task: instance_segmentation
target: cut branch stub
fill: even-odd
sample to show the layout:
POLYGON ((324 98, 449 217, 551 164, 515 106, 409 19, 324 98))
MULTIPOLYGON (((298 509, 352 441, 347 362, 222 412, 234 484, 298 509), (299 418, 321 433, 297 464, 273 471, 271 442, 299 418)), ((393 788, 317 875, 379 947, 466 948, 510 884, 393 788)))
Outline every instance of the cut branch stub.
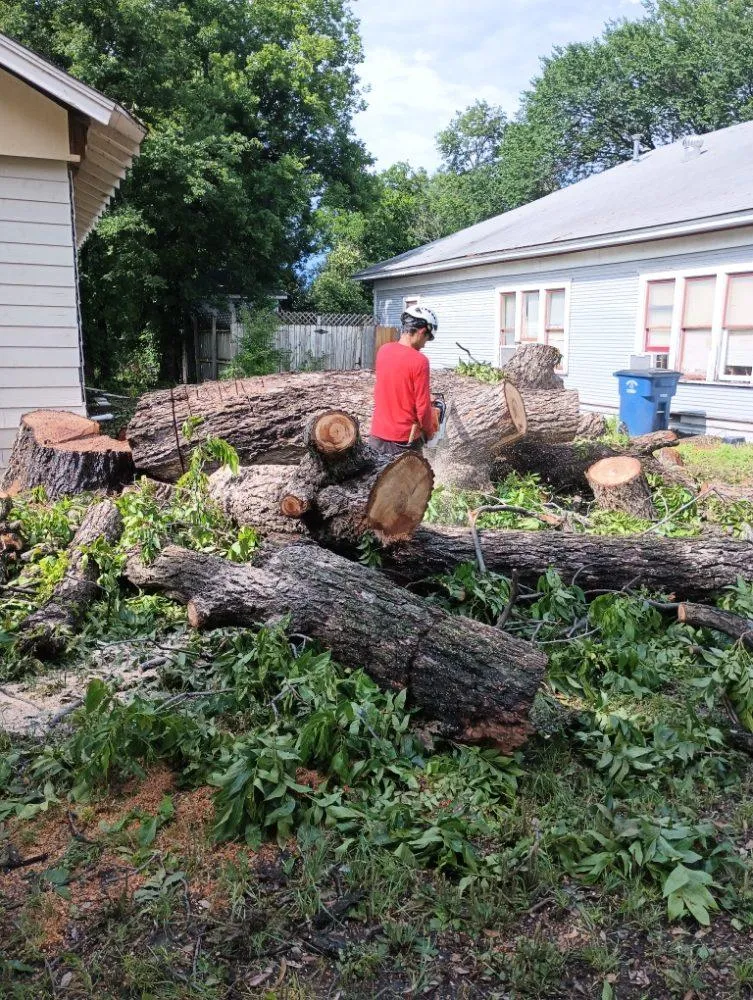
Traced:
POLYGON ((98 422, 66 411, 38 410, 25 414, 22 418, 7 470, 1 488, 11 494, 42 485, 51 499, 90 490, 118 491, 132 480, 134 471, 131 451, 127 442, 116 440, 101 434, 98 422))
POLYGON ((366 509, 365 526, 384 542, 409 538, 423 519, 433 489, 434 477, 431 467, 427 461, 417 454, 410 452, 400 456, 379 472, 370 493, 366 509))
POLYGON ((306 429, 305 442, 317 452, 325 456, 344 453, 350 451, 359 441, 358 420, 343 410, 330 410, 314 417, 306 429))
POLYGON ((587 470, 586 477, 591 488, 598 506, 605 510, 622 511, 638 517, 650 520, 655 518, 656 513, 654 508, 650 489, 644 476, 641 462, 636 458, 628 456, 616 456, 599 460, 587 470))

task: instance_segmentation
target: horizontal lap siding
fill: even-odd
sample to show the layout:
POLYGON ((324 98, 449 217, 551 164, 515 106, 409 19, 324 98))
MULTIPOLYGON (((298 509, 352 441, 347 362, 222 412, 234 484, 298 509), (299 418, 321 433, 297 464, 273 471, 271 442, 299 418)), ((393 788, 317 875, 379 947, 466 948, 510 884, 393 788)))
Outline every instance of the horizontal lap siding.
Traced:
POLYGON ((65 409, 84 414, 76 287, 76 277, 67 164, 0 157, 0 469, 7 463, 20 418, 24 413, 37 408, 65 409))
MULTIPOLYGON (((578 390, 584 407, 617 413, 619 402, 614 371, 627 366, 634 351, 640 274, 728 264, 753 264, 753 243, 731 248, 678 253, 630 261, 609 262, 609 251, 602 251, 600 263, 573 267, 563 255, 545 270, 523 271, 524 263, 501 265, 482 278, 452 275, 414 276, 393 285, 376 282, 375 313, 381 324, 398 326, 404 296, 421 296, 421 302, 437 312, 440 326, 436 341, 425 350, 434 368, 453 367, 459 358, 468 359, 456 346, 456 341, 466 347, 480 361, 496 362, 498 338, 495 289, 508 285, 570 283, 570 319, 567 387, 578 390)), ((735 430, 753 436, 753 387, 689 383, 680 385, 672 407, 673 414, 685 409, 705 414, 710 430, 735 430)))

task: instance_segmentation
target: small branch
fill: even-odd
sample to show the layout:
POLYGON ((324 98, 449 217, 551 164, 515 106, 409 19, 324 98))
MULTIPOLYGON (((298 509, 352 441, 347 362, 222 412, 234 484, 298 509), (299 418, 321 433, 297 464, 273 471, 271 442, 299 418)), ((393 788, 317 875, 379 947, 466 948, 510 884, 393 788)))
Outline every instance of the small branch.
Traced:
POLYGON ((497 628, 503 629, 508 620, 517 600, 519 593, 519 573, 517 569, 513 569, 511 575, 510 593, 507 605, 498 619, 496 623, 497 628))
POLYGON ((712 487, 698 494, 689 501, 675 510, 668 516, 657 522, 638 534, 636 537, 642 537, 652 532, 671 521, 680 513, 702 500, 715 491, 712 487))
POLYGON ((49 852, 36 855, 22 859, 9 859, 0 866, 5 873, 46 861, 50 856, 49 852))

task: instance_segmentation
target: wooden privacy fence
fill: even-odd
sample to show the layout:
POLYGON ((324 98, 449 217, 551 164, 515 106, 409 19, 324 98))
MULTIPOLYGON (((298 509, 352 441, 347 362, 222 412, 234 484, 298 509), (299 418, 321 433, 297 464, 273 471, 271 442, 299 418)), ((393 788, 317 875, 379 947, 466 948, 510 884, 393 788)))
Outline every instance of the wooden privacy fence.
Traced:
MULTIPOLYGON (((281 352, 280 370, 342 370, 373 367, 376 349, 397 334, 392 328, 378 326, 373 316, 360 314, 318 314, 311 312, 280 311, 274 346, 281 352)), ((232 303, 227 310, 206 307, 195 313, 193 321, 193 334, 197 381, 219 379, 238 352, 243 333, 243 327, 235 307, 232 303)))

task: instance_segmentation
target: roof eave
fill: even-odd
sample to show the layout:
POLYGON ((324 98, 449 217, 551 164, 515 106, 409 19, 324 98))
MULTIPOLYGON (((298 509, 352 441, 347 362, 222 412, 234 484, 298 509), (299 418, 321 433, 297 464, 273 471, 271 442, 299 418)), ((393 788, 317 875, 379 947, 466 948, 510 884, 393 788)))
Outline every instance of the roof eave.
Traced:
POLYGON ((411 267, 406 266, 393 269, 382 267, 368 268, 353 275, 354 280, 369 281, 455 270, 489 264, 543 257, 669 238, 753 225, 753 208, 743 213, 733 213, 728 216, 691 220, 682 223, 638 229, 567 241, 562 241, 454 258, 411 267))

